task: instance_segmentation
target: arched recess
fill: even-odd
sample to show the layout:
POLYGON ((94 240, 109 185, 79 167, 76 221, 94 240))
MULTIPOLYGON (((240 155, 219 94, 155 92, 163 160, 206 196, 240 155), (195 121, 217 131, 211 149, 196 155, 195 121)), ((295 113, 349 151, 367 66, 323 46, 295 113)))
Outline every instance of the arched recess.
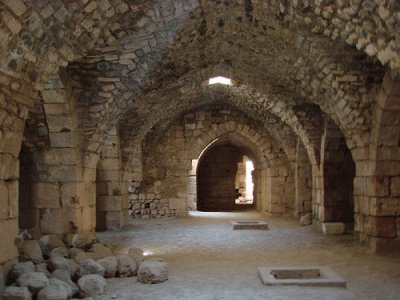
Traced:
POLYGON ((265 178, 267 164, 262 162, 262 155, 256 145, 236 132, 229 132, 222 135, 213 141, 203 150, 198 159, 192 160, 192 168, 189 173, 188 180, 188 208, 195 210, 235 210, 251 208, 256 208, 260 209, 261 203, 265 203, 265 191, 261 191, 261 182, 266 182, 268 178, 265 178), (252 181, 254 185, 253 202, 247 205, 239 204, 234 204, 239 192, 235 190, 238 186, 238 166, 243 165, 244 157, 248 157, 253 164, 252 181))
POLYGON ((355 164, 353 160, 352 155, 346 144, 346 141, 339 127, 331 120, 326 120, 322 137, 321 148, 320 178, 316 187, 318 196, 314 204, 314 216, 318 221, 323 223, 323 228, 326 234, 330 232, 327 224, 338 223, 334 225, 337 230, 334 234, 343 233, 347 230, 352 231, 354 220, 354 203, 353 199, 354 187, 353 183, 355 175, 355 164))
POLYGON ((358 236, 359 242, 368 244, 373 252, 383 253, 400 250, 400 138, 400 76, 388 71, 384 77, 383 83, 376 101, 374 120, 369 149, 364 149, 369 155, 362 166, 367 166, 357 170, 356 187, 357 191, 356 214, 356 226, 355 230, 358 236))

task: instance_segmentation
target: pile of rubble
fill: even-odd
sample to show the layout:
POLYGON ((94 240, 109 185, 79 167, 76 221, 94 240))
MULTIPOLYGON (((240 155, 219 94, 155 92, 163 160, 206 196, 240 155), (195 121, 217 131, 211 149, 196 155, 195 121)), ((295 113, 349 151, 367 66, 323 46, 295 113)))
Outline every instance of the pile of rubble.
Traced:
POLYGON ((56 235, 43 235, 38 240, 30 239, 21 239, 18 243, 20 254, 20 261, 13 266, 10 272, 8 285, 2 296, 2 300, 23 300, 34 299, 43 300, 90 299, 104 293, 107 283, 105 278, 137 276, 137 280, 142 283, 159 283, 168 279, 168 265, 159 258, 144 257, 142 249, 134 247, 124 249, 108 247, 100 243, 93 232, 86 234, 73 234, 66 236, 62 240, 56 235))

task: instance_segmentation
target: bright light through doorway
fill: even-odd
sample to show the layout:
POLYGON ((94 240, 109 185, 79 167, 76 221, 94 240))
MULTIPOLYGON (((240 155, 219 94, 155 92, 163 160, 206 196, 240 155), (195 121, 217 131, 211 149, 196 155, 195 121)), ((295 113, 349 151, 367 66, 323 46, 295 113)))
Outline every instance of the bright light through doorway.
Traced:
POLYGON ((253 200, 253 193, 254 185, 252 179, 252 172, 254 169, 254 167, 252 161, 251 162, 250 160, 246 162, 246 180, 246 198, 250 200, 253 200))
POLYGON ((209 85, 216 84, 231 85, 231 79, 225 77, 219 76, 218 77, 214 77, 209 79, 209 85))

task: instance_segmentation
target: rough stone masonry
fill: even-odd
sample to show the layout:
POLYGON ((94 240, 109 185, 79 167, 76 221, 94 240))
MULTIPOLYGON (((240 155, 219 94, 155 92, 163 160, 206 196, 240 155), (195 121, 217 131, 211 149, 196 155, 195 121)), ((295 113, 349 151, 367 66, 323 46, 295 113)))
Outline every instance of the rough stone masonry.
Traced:
POLYGON ((122 227, 128 224, 131 210, 152 216, 183 216, 197 207, 197 167, 206 153, 222 143, 235 146, 252 156, 254 161, 255 208, 268 214, 300 217, 311 213, 314 224, 321 229, 336 224, 354 234, 356 241, 377 253, 398 251, 400 246, 400 3, 394 0, 336 1, 312 0, 269 1, 247 0, 222 1, 194 0, 89 0, 57 1, 1 0, 0 5, 0 239, 0 282, 4 283, 19 254, 13 241, 21 228, 35 234, 75 234, 122 227), (222 76, 232 79, 230 86, 208 85, 208 78, 222 76))

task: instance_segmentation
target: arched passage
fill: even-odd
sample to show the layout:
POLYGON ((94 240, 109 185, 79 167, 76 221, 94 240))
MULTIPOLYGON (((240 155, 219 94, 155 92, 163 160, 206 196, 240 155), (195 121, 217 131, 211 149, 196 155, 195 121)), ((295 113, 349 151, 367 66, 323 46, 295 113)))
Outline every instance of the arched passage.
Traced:
MULTIPOLYGON (((255 207, 255 200, 248 204, 237 204, 238 195, 243 193, 245 189, 245 180, 246 174, 241 167, 246 159, 253 156, 251 152, 243 147, 234 143, 228 134, 211 144, 202 154, 198 162, 196 175, 197 191, 197 209, 203 211, 222 211, 253 208, 255 207)), ((254 175, 251 182, 255 181, 254 175)), ((256 161, 253 158, 249 161, 256 161)), ((253 199, 253 194, 250 198, 253 199)))

